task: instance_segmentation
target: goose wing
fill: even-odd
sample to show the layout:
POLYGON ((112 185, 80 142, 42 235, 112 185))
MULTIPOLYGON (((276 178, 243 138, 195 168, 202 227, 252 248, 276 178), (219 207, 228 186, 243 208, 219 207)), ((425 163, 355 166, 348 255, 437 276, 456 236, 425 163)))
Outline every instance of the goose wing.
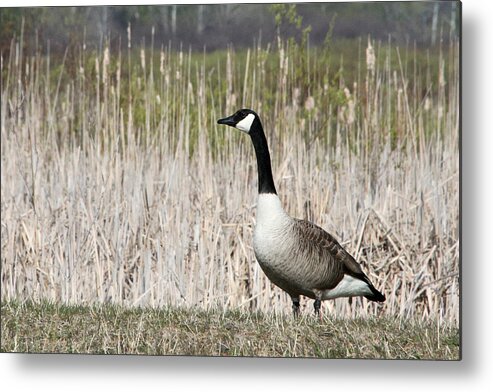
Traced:
POLYGON ((345 250, 333 236, 318 226, 308 221, 295 219, 295 227, 299 233, 300 243, 300 247, 304 248, 304 252, 309 253, 308 258, 311 260, 312 268, 320 272, 319 276, 324 278, 319 282, 319 289, 331 289, 335 287, 344 276, 346 274, 371 284, 368 278, 354 258, 345 250))

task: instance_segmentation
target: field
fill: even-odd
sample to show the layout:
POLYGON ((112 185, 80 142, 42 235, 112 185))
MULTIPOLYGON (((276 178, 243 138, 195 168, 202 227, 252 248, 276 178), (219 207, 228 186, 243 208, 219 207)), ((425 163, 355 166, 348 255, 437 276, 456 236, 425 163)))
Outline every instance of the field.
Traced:
POLYGON ((2 55, 1 146, 1 262, 2 324, 2 349, 23 351, 63 349, 74 352, 123 352, 220 354, 221 340, 231 355, 312 355, 326 357, 457 358, 459 311, 459 97, 458 44, 426 50, 360 40, 352 42, 352 58, 338 56, 334 45, 316 49, 288 40, 235 53, 234 49, 210 54, 174 52, 165 47, 138 48, 128 42, 116 47, 107 43, 101 52, 82 45, 58 57, 39 47, 27 55, 20 40, 13 39, 8 57, 2 55), (324 302, 324 312, 332 316, 321 326, 309 318, 313 305, 305 300, 302 322, 289 321, 290 298, 269 283, 256 263, 251 245, 255 219, 256 169, 251 143, 245 135, 216 125, 216 120, 242 107, 251 107, 261 115, 272 152, 274 176, 283 205, 292 216, 308 218, 335 235, 360 263, 376 286, 388 296, 383 306, 357 298, 324 302), (130 333, 133 328, 98 331, 92 338, 109 345, 93 346, 88 336, 79 336, 63 318, 70 314, 89 325, 91 317, 109 318, 114 312, 121 322, 147 326, 140 336, 131 336, 123 348, 117 333, 130 333), (62 328, 59 344, 42 336, 41 343, 25 343, 31 328, 23 321, 44 313, 62 328), (170 347, 170 338, 185 336, 196 321, 204 331, 211 322, 211 336, 197 330, 197 347, 170 347), (359 350, 367 332, 375 338, 379 328, 390 331, 388 345, 359 350), (279 343, 262 352, 250 347, 263 330, 272 330, 279 343), (229 318, 234 328, 244 322, 253 338, 238 341, 228 332, 229 318), (348 329, 353 340, 346 347, 324 343, 348 329), (159 340, 153 349, 143 347, 154 339, 159 340), (45 301, 74 306, 45 305, 45 301), (415 352, 411 340, 422 345, 415 352), (27 299, 32 305, 17 305, 27 299))
POLYGON ((2 352, 53 352, 105 354, 186 355, 336 358, 427 359, 455 360, 459 359, 459 338, 458 329, 440 325, 435 322, 418 323, 393 317, 340 319, 324 318, 321 322, 313 316, 302 317, 298 320, 284 316, 256 312, 248 313, 236 310, 217 310, 183 309, 164 307, 158 309, 144 308, 130 309, 112 305, 95 306, 91 307, 57 305, 44 302, 39 304, 14 302, 2 306, 2 352))

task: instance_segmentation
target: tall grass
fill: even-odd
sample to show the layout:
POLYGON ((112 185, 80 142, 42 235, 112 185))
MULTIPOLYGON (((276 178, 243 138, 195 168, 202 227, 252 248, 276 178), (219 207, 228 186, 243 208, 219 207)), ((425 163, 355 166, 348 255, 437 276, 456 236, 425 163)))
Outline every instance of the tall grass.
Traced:
POLYGON ((289 297, 269 283, 256 262, 252 248, 252 231, 255 220, 256 166, 249 139, 238 132, 215 125, 217 119, 242 107, 253 107, 262 117, 272 152, 275 181, 285 209, 293 216, 309 218, 334 234, 359 262, 377 287, 388 296, 383 306, 359 298, 328 301, 323 305, 330 314, 347 317, 383 314, 459 323, 459 138, 458 43, 439 50, 436 61, 418 62, 422 52, 363 40, 351 59, 344 58, 337 69, 326 66, 333 51, 311 48, 302 62, 286 41, 237 53, 231 48, 221 55, 174 52, 165 47, 148 49, 132 46, 130 29, 128 39, 116 47, 107 44, 101 53, 80 47, 74 64, 40 49, 27 57, 19 40, 13 39, 9 53, 2 55, 1 130, 2 300, 44 299, 76 304, 111 303, 133 306, 224 307, 289 313, 289 297), (344 75, 347 63, 357 71, 344 75))

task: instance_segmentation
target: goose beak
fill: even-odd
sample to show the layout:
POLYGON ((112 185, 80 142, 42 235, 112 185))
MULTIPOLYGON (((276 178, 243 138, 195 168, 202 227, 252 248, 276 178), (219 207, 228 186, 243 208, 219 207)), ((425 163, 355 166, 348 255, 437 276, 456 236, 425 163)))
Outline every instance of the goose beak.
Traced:
POLYGON ((227 125, 234 127, 236 124, 236 123, 233 118, 235 116, 233 115, 222 119, 219 119, 217 122, 218 124, 227 125))

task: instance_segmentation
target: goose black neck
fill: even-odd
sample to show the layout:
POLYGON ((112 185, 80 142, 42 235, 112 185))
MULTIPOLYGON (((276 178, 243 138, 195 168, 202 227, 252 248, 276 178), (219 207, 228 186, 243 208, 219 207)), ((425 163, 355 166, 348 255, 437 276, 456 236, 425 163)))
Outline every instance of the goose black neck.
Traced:
POLYGON ((271 161, 267 141, 260 120, 257 118, 252 125, 252 127, 249 133, 250 134, 256 155, 258 171, 258 189, 259 193, 268 193, 277 194, 272 174, 271 161))

